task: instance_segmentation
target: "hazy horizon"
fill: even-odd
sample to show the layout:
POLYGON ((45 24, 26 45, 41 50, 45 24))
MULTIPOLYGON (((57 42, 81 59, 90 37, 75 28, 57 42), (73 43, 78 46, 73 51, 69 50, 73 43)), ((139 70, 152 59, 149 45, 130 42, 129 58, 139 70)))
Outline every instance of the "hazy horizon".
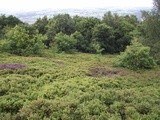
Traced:
POLYGON ((152 0, 145 0, 145 2, 142 0, 120 0, 122 1, 116 0, 83 0, 79 1, 71 0, 64 1, 66 0, 57 0, 59 1, 53 0, 33 0, 35 1, 31 0, 0 0, 0 10, 6 10, 11 12, 20 11, 32 11, 36 10, 51 9, 59 9, 76 8, 80 9, 93 8, 113 7, 121 8, 140 7, 152 7, 152 0))

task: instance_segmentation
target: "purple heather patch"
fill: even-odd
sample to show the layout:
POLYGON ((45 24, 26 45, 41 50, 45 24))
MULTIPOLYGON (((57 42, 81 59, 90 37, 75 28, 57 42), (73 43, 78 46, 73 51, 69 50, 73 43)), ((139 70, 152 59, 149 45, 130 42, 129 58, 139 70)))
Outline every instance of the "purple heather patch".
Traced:
POLYGON ((14 69, 12 70, 18 69, 22 69, 26 67, 25 65, 21 64, 0 64, 0 70, 7 69, 14 69))

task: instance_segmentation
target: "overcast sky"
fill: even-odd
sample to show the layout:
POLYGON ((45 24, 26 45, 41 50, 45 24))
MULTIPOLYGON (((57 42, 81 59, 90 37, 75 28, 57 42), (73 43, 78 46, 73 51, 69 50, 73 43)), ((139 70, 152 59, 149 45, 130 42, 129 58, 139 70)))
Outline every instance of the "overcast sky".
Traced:
POLYGON ((30 11, 34 10, 47 9, 51 8, 52 9, 72 8, 92 8, 109 7, 151 7, 152 5, 152 0, 77 0, 79 1, 75 0, 0 0, 0 9, 15 11, 26 10, 30 11))

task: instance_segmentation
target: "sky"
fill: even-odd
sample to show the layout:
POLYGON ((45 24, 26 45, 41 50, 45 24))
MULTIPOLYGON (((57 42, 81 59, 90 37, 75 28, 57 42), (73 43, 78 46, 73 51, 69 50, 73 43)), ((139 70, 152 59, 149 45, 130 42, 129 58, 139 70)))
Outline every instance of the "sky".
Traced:
POLYGON ((123 8, 128 7, 152 7, 152 0, 77 0, 79 1, 75 0, 0 0, 0 10, 17 11, 25 10, 29 11, 45 9, 60 9, 73 8, 77 8, 81 9, 86 8, 93 8, 110 7, 119 7, 123 8))

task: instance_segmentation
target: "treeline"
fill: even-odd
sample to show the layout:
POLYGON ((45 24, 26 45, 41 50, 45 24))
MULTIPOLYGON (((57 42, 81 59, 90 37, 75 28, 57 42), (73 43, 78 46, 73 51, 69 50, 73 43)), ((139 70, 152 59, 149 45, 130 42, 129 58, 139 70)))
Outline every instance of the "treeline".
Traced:
MULTIPOLYGON (((13 37, 16 39, 20 39, 16 41, 19 42, 22 37, 23 39, 21 42, 27 43, 28 39, 31 39, 37 35, 43 37, 42 41, 46 47, 56 47, 58 52, 66 52, 75 51, 93 53, 101 52, 104 53, 116 53, 122 51, 124 51, 126 46, 129 45, 134 36, 138 35, 138 32, 137 27, 139 23, 136 17, 132 15, 122 16, 108 12, 104 16, 102 20, 97 18, 91 17, 84 17, 76 16, 72 17, 68 14, 60 14, 52 18, 48 18, 45 16, 42 18, 37 19, 35 23, 31 25, 24 23, 17 18, 12 16, 7 16, 9 17, 3 16, 5 15, 0 16, 0 21, 1 25, 0 29, 1 33, 1 39, 7 39, 11 40, 11 42, 15 42, 16 40, 12 41, 13 37), (25 38, 27 34, 28 38, 25 38)), ((18 47, 20 46, 14 46, 14 48, 18 47)), ((21 47, 24 48, 25 45, 21 47)), ((15 50, 11 50, 12 52, 15 50)))
POLYGON ((159 38, 160 32, 159 9, 158 4, 155 0, 155 9, 151 12, 143 12, 143 21, 138 21, 135 15, 131 15, 121 16, 108 12, 104 15, 102 19, 100 19, 93 17, 88 17, 74 16, 72 17, 68 14, 60 14, 50 18, 45 17, 37 19, 35 23, 31 25, 24 23, 17 18, 13 16, 9 16, 1 15, 0 18, 0 28, 1 48, 0 46, 1 51, 5 51, 19 55, 23 55, 38 54, 42 52, 44 48, 53 48, 57 52, 71 52, 78 51, 76 52, 96 53, 100 53, 104 54, 108 53, 111 54, 115 53, 119 53, 125 50, 127 46, 131 44, 131 42, 134 38, 138 38, 138 41, 143 43, 145 45, 151 47, 151 51, 153 56, 158 60, 160 58, 159 51, 158 47, 160 46, 159 38))

